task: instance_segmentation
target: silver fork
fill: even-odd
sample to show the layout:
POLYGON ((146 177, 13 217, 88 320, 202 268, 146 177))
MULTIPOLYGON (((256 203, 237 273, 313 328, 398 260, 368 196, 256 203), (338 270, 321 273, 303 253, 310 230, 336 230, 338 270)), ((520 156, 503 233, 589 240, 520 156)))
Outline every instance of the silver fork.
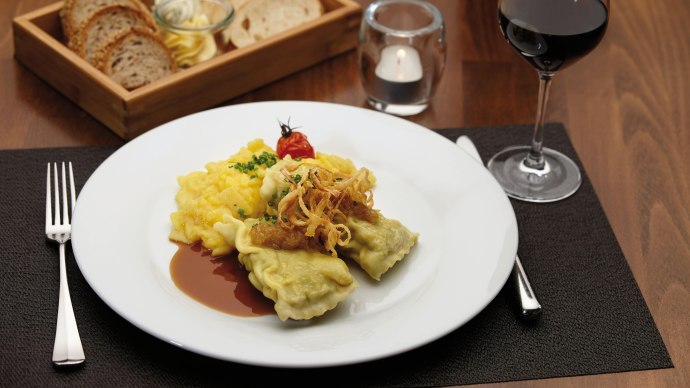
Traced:
POLYGON ((85 358, 70 298, 67 280, 65 257, 65 243, 71 239, 71 226, 70 219, 76 200, 72 165, 69 161, 70 198, 68 202, 65 164, 63 161, 61 171, 62 212, 61 210, 60 189, 58 178, 58 168, 57 163, 53 163, 53 170, 55 213, 53 218, 53 207, 51 201, 51 163, 47 164, 46 205, 46 235, 48 239, 53 240, 59 243, 60 268, 60 281, 59 302, 54 346, 52 360, 55 366, 71 366, 83 363, 85 358))

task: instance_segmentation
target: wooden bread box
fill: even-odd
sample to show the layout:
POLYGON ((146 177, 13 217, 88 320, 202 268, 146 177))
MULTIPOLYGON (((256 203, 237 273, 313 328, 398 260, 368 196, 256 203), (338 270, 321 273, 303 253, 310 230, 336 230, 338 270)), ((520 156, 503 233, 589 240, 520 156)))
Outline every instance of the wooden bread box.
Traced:
POLYGON ((361 6, 352 0, 321 0, 325 13, 319 18, 267 39, 239 49, 231 50, 216 57, 137 89, 129 91, 113 81, 69 49, 64 43, 59 13, 64 3, 56 3, 17 17, 13 21, 15 58, 41 78, 124 139, 129 140, 159 125, 179 117, 216 106, 225 101, 351 49, 355 47, 362 13, 361 6))

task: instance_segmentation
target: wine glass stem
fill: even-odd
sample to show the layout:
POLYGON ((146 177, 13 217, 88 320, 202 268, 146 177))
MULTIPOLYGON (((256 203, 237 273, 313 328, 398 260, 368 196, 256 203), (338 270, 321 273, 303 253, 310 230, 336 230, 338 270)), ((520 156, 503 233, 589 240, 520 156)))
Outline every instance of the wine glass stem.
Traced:
POLYGON ((545 162, 542 151, 543 137, 543 127, 545 116, 546 107, 548 99, 550 86, 554 73, 544 72, 539 72, 540 87, 539 85, 538 107, 536 119, 530 152, 529 152, 524 161, 525 166, 531 169, 538 170, 544 170, 545 166, 545 162))

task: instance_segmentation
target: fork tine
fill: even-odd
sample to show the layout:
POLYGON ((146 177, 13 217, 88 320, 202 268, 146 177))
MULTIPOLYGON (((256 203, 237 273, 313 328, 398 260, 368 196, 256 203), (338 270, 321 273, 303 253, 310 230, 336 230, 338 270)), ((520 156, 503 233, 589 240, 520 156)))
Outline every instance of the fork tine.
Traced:
POLYGON ((55 213, 53 225, 59 225, 61 222, 60 208, 59 187, 57 163, 53 163, 54 181, 54 207, 55 213))
POLYGON ((67 194, 66 171, 64 162, 62 162, 61 168, 62 190, 62 221, 61 225, 66 225, 70 223, 69 214, 69 206, 67 194))
POLYGON ((73 214, 75 204, 76 202, 76 198, 74 180, 72 164, 73 163, 69 162, 69 176, 70 180, 71 196, 71 203, 70 220, 71 223, 72 212, 73 214))
POLYGON ((52 224, 52 214, 51 191, 51 173, 50 162, 47 165, 47 172, 46 195, 46 229, 52 224))

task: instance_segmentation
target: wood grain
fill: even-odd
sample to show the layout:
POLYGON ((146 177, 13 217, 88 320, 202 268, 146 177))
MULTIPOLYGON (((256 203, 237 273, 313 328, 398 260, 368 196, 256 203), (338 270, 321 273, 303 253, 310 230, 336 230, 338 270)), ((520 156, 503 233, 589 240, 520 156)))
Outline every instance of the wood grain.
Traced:
MULTIPOLYGON (((499 386, 636 386, 669 387, 690 386, 690 201, 690 72, 690 42, 683 29, 690 17, 690 2, 683 0, 652 2, 645 0, 613 1, 609 29, 603 41, 595 51, 557 76, 552 88, 547 119, 564 123, 592 182, 673 360, 675 368, 669 369, 495 384, 499 386)), ((429 110, 409 119, 429 127, 476 126, 532 122, 536 105, 537 80, 533 71, 503 42, 497 27, 495 2, 469 0, 433 1, 442 11, 446 20, 449 48, 445 75, 429 110)), ((53 0, 3 0, 0 5, 0 149, 44 147, 123 144, 122 140, 13 59, 13 49, 10 27, 13 17, 49 4, 53 0)), ((297 99, 335 102, 366 107, 354 52, 348 52, 228 101, 224 105, 255 101, 297 99)))
POLYGON ((232 50, 195 66, 129 92, 66 47, 59 15, 64 3, 57 2, 19 16, 13 20, 14 55, 16 60, 125 140, 129 140, 165 122, 212 107, 217 104, 349 50, 355 47, 361 11, 360 5, 351 0, 324 0, 325 13, 314 20, 246 47, 232 50))

